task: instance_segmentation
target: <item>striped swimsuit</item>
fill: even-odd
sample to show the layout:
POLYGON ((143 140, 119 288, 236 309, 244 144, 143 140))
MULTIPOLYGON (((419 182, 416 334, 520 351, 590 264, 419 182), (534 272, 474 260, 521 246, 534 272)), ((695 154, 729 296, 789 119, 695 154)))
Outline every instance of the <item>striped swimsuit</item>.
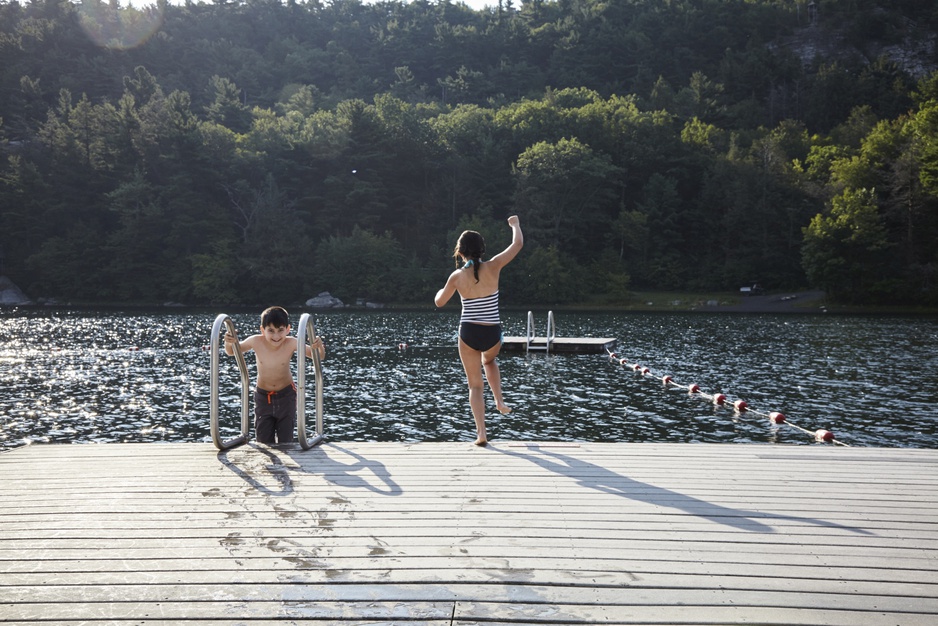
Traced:
POLYGON ((461 296, 462 306, 462 314, 460 319, 459 336, 470 348, 480 351, 486 351, 502 341, 502 333, 499 314, 499 291, 485 297, 466 299, 461 296))
POLYGON ((497 291, 492 294, 484 297, 467 299, 461 297, 462 307, 462 313, 460 322, 467 322, 489 324, 500 324, 499 309, 499 292, 497 291))

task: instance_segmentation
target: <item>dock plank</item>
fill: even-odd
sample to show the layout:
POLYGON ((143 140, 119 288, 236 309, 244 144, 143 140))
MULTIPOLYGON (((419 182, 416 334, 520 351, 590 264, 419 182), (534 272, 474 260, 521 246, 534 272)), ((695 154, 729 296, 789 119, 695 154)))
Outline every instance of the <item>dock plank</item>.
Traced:
POLYGON ((35 445, 0 454, 0 623, 139 624, 298 620, 355 623, 462 624, 933 624, 938 622, 938 450, 745 445, 496 442, 483 449, 464 443, 327 443, 310 451, 252 445, 220 453, 208 444, 35 445))

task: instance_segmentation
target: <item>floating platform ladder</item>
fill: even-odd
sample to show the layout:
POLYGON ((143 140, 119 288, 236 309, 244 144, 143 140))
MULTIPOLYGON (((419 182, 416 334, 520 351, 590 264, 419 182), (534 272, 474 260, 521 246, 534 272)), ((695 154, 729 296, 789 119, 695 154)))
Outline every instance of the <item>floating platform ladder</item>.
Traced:
POLYGON ((533 312, 528 310, 527 318, 526 341, 525 352, 536 351, 543 351, 549 354, 552 342, 556 339, 553 310, 548 312, 547 328, 545 338, 540 338, 536 337, 533 312))

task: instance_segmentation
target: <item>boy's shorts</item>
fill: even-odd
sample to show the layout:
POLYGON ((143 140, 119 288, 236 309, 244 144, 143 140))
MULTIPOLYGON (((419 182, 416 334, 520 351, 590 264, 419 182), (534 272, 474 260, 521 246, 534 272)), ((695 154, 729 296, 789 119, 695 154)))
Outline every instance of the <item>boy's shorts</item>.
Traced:
POLYGON ((294 383, 274 393, 257 387, 254 395, 255 437, 258 442, 270 444, 293 442, 296 417, 296 388, 294 383))

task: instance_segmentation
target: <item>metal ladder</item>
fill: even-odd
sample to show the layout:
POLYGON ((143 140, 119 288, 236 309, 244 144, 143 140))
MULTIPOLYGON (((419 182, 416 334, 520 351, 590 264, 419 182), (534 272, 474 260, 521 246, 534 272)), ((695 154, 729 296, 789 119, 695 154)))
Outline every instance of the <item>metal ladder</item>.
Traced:
POLYGON ((532 345, 536 338, 534 326, 534 319, 533 312, 529 310, 527 317, 526 346, 526 352, 537 351, 543 351, 549 355, 551 345, 556 338, 555 333, 555 328, 553 311, 548 311, 547 329, 544 346, 536 346, 532 345))
MULTIPOLYGON (((249 442, 250 418, 250 385, 248 368, 241 349, 234 323, 227 314, 219 314, 214 321, 211 338, 210 421, 211 436, 214 444, 219 450, 226 450, 249 442), (240 374, 241 384, 241 430, 240 435, 227 440, 222 440, 219 427, 219 388, 220 338, 222 326, 235 338, 234 353, 240 374)), ((318 350, 312 348, 312 359, 315 371, 316 388, 315 393, 316 423, 316 434, 312 439, 308 438, 306 426, 306 407, 305 396, 306 368, 305 364, 307 341, 311 347, 316 337, 314 325, 310 314, 303 314, 300 319, 297 337, 297 432, 300 445, 305 451, 323 441, 323 374, 318 350)))
POLYGON ((305 313, 300 317, 299 328, 297 334, 297 426, 298 438, 301 446, 305 451, 322 442, 324 437, 323 414, 323 376, 321 362, 318 349, 312 348, 317 338, 311 314, 305 313), (316 419, 315 436, 311 439, 307 439, 305 411, 305 384, 306 370, 305 363, 307 342, 311 349, 316 384, 315 395, 315 403, 316 419))

